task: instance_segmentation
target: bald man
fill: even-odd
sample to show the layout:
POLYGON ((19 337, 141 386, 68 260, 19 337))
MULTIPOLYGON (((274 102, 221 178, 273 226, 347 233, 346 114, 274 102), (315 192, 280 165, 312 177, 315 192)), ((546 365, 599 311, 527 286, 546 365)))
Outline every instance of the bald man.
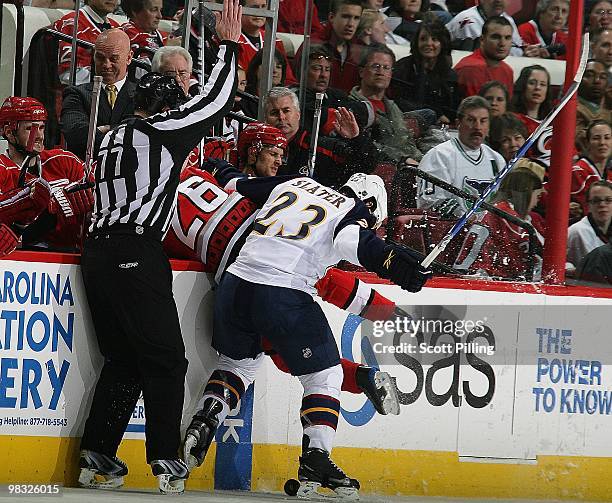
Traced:
MULTIPOLYGON (((125 118, 134 114, 134 96, 136 84, 127 80, 127 70, 132 58, 129 38, 125 32, 119 29, 111 29, 104 32, 96 38, 94 55, 95 73, 103 77, 103 85, 98 110, 98 124, 94 148, 94 156, 96 155, 104 134, 111 128, 120 123, 125 118)), ((69 150, 84 160, 87 140, 92 91, 93 87, 92 82, 76 86, 68 87, 64 90, 61 117, 61 128, 69 150)))

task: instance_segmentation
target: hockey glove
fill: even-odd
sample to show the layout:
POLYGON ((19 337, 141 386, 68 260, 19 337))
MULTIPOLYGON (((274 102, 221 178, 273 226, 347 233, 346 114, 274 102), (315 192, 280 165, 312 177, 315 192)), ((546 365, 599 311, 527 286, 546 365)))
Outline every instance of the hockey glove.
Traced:
POLYGON ((408 250, 394 245, 388 245, 385 250, 384 259, 379 275, 384 278, 392 281, 403 289, 414 293, 420 291, 425 284, 432 276, 432 272, 422 267, 419 261, 419 257, 408 250))
POLYGON ((4 224, 0 224, 0 257, 2 257, 9 254, 16 249, 19 242, 19 238, 13 231, 10 227, 4 224))
POLYGON ((48 184, 45 180, 37 178, 30 181, 24 186, 12 189, 4 193, 0 194, 0 222, 10 224, 17 222, 23 225, 31 224, 48 206, 50 198, 50 188, 48 184))
POLYGON ((447 198, 437 202, 432 206, 432 210, 438 212, 443 219, 453 219, 457 218, 456 211, 459 207, 459 202, 455 199, 451 198, 447 198))
POLYGON ((63 187, 59 188, 54 191, 52 197, 49 207, 49 212, 53 214, 58 214, 66 218, 86 214, 92 210, 94 201, 93 193, 91 189, 94 185, 90 182, 73 182, 63 187))

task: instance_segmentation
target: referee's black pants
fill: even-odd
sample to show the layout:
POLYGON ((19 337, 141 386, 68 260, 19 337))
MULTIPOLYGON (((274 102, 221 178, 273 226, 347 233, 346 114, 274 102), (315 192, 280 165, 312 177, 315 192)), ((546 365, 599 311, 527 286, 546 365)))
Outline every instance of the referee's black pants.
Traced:
POLYGON ((172 273, 168 259, 159 240, 136 234, 100 233, 87 239, 82 256, 82 271, 86 293, 99 346, 105 362, 96 386, 90 413, 85 425, 81 448, 95 451, 114 457, 133 411, 142 390, 145 405, 146 423, 145 429, 147 462, 159 459, 177 459, 181 439, 180 430, 187 363, 177 310, 172 291, 172 273))

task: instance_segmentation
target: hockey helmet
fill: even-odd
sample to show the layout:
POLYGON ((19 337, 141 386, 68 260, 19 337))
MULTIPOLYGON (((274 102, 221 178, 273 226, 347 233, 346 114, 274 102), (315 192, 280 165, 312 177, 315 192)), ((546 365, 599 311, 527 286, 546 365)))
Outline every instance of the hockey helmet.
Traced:
POLYGON ((48 116, 45 108, 40 101, 34 98, 26 97, 10 96, 5 99, 0 109, 0 127, 3 131, 5 126, 9 126, 9 129, 16 130, 18 121, 46 121, 48 116))
POLYGON ((340 192, 345 194, 351 197, 355 197, 364 202, 364 203, 376 220, 374 228, 378 228, 387 217, 387 192, 383 181, 378 175, 369 175, 362 173, 355 173, 349 179, 340 189, 340 192))
POLYGON ((175 109, 186 102, 188 99, 183 90, 177 83, 174 78, 155 72, 151 72, 144 75, 140 80, 136 89, 134 100, 136 110, 142 110, 150 114, 155 114, 161 112, 164 108, 175 109))
POLYGON ((261 122, 251 122, 239 133, 238 142, 238 154, 242 163, 246 164, 250 153, 259 154, 264 146, 278 147, 286 151, 287 145, 287 140, 284 134, 277 128, 261 122))

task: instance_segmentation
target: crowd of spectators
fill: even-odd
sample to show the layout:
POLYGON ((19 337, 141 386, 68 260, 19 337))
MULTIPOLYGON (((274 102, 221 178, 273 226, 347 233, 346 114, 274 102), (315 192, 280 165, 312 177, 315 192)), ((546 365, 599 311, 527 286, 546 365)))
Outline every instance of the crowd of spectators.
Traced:
MULTIPOLYGON (((264 119, 287 135, 288 147, 279 173, 304 173, 309 158, 316 93, 324 93, 314 177, 320 182, 337 187, 356 171, 372 172, 382 165, 419 164, 421 169, 470 194, 478 196, 553 108, 561 90, 551 85, 550 72, 535 59, 527 60, 518 76, 505 60, 510 56, 564 60, 566 51, 569 0, 536 0, 528 17, 513 19, 506 0, 315 0, 306 82, 301 105, 298 99, 302 47, 291 60, 277 39, 272 72, 272 91, 261 97, 260 82, 262 71, 265 18, 243 15, 239 52, 239 89, 266 101, 264 119), (388 44, 409 44, 410 55, 397 61, 388 44), (466 50, 471 53, 453 65, 451 50, 466 50)), ((187 94, 199 91, 194 65, 198 55, 181 48, 182 34, 158 31, 161 16, 179 21, 182 11, 179 4, 158 0, 101 0, 88 0, 79 13, 79 38, 94 43, 93 72, 104 79, 98 114, 97 148, 107 131, 133 113, 133 81, 145 70, 127 73, 132 59, 145 60, 153 70, 175 78, 187 94), (121 8, 129 20, 121 26, 108 16, 121 8)), ((579 89, 575 149, 569 222, 568 273, 573 275, 586 254, 609 241, 612 200, 610 159, 612 152, 612 3, 606 0, 586 1, 585 30, 591 33, 591 56, 579 89)), ((527 246, 523 227, 505 226, 499 217, 482 211, 455 257, 466 272, 483 272, 493 277, 524 278, 527 246), (482 233, 476 226, 487 228, 489 247, 473 237, 482 233)), ((546 233, 542 218, 548 210, 546 196, 552 133, 551 126, 527 154, 524 166, 505 182, 491 203, 534 226, 541 245, 528 251, 539 255, 546 233)), ((78 48, 76 86, 68 86, 71 43, 60 42, 57 64, 59 77, 64 86, 60 123, 66 148, 84 160, 92 87, 92 57, 86 49, 78 48)), ((456 195, 434 187, 429 183, 419 183, 414 197, 401 198, 404 211, 419 211, 452 221, 471 204, 456 195)), ((279 7, 278 31, 303 34, 305 0, 282 0, 279 7)), ((258 116, 258 101, 237 95, 233 111, 249 120, 258 116)), ((234 143, 243 120, 228 116, 217 134, 234 143)), ((74 11, 57 20, 53 28, 71 36, 74 11)), ((267 0, 241 0, 246 8, 268 8, 267 0)))

